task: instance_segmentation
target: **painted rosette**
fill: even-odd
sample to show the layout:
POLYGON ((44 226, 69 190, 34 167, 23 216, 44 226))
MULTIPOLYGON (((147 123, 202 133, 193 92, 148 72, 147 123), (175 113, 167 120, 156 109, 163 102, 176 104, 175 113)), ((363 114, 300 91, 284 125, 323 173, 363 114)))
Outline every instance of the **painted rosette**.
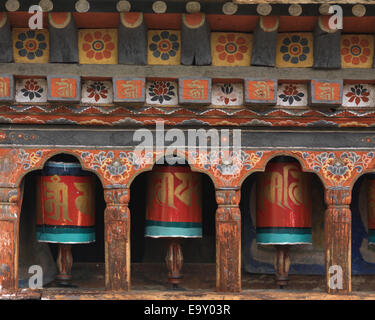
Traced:
POLYGON ((95 194, 93 177, 87 172, 82 171, 79 163, 70 163, 50 161, 46 163, 41 176, 37 177, 37 240, 40 242, 74 244, 95 242, 95 194))
POLYGON ((368 243, 374 246, 375 242, 375 177, 371 177, 368 182, 368 234, 368 243))
POLYGON ((293 244, 312 244, 312 221, 311 216, 312 212, 309 192, 310 180, 310 176, 302 172, 298 162, 284 157, 281 161, 271 162, 267 165, 266 171, 259 177, 257 183, 257 213, 256 218, 257 244, 276 244, 280 245, 293 244))
POLYGON ((176 166, 160 165, 155 167, 153 171, 148 174, 148 188, 147 193, 148 197, 146 213, 146 222, 145 237, 162 238, 176 237, 187 238, 198 238, 202 237, 202 220, 201 197, 201 180, 199 174, 191 172, 190 168, 186 166, 176 166))

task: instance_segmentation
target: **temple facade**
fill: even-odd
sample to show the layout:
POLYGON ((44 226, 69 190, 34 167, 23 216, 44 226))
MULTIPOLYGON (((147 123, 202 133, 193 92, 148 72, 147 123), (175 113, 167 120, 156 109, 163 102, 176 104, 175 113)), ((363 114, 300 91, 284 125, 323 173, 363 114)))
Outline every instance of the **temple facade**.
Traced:
MULTIPOLYGON (((132 262, 142 246, 133 237, 135 228, 142 239, 145 214, 140 208, 150 199, 141 195, 147 188, 142 177, 154 171, 158 161, 168 156, 176 156, 204 179, 201 188, 212 188, 211 202, 202 196, 203 233, 202 248, 206 247, 207 233, 215 240, 208 250, 216 271, 216 286, 207 292, 241 293, 244 273, 316 274, 324 278, 323 293, 352 294, 352 275, 375 275, 375 253, 370 247, 373 221, 371 183, 375 167, 375 101, 374 44, 375 14, 373 1, 335 1, 263 1, 242 0, 224 1, 138 1, 54 0, 28 1, 7 0, 0 5, 0 292, 20 292, 22 265, 27 247, 21 244, 24 229, 35 230, 35 222, 21 224, 25 216, 37 214, 36 202, 41 200, 32 194, 49 161, 71 159, 98 181, 98 197, 103 197, 103 205, 96 205, 96 217, 102 219, 96 237, 103 254, 105 291, 132 291, 132 262), (261 201, 259 180, 277 159, 286 159, 298 165, 300 171, 312 179, 306 190, 299 186, 292 168, 272 185, 266 200, 293 211, 289 198, 310 207, 302 214, 309 215, 310 223, 277 225, 295 230, 312 229, 310 245, 290 248, 290 254, 281 250, 277 255, 278 266, 273 264, 275 252, 259 243, 260 218, 256 218, 256 200, 261 201), (203 142, 208 152, 199 152, 203 142)), ((63 202, 56 193, 51 210, 58 214, 63 202)), ((184 195, 173 190, 180 202, 184 195)), ((139 240, 147 253, 147 243, 139 240)))

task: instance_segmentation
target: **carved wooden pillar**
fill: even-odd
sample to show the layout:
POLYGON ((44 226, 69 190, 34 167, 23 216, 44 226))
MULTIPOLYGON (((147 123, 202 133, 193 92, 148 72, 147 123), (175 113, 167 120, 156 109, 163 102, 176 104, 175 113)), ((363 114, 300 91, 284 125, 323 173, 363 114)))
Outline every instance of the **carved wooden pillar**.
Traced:
POLYGON ((241 215, 239 207, 240 197, 240 189, 227 189, 216 189, 216 198, 218 206, 216 213, 216 290, 220 292, 241 292, 241 215))
POLYGON ((130 189, 105 189, 105 200, 107 205, 105 211, 105 274, 106 290, 130 290, 130 212, 128 206, 130 198, 130 189))
POLYGON ((325 200, 327 207, 325 214, 325 225, 324 229, 325 235, 325 247, 326 285, 328 293, 343 294, 347 294, 351 292, 351 212, 350 208, 351 198, 351 189, 348 188, 338 189, 329 188, 325 190, 325 200), (342 285, 337 281, 341 281, 342 285))
POLYGON ((22 200, 22 196, 19 188, 0 188, 0 290, 16 290, 18 287, 18 255, 19 221, 22 200))

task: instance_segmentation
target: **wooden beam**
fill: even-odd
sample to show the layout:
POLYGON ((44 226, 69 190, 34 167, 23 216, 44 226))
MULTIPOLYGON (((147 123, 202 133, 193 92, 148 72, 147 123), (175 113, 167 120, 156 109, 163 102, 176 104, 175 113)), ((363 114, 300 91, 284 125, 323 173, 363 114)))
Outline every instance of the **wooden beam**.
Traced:
POLYGON ((74 75, 84 77, 119 77, 125 74, 132 75, 132 77, 172 78, 193 77, 203 77, 228 79, 239 78, 283 79, 302 80, 320 79, 333 80, 345 79, 348 80, 374 80, 374 69, 356 69, 322 70, 317 70, 310 68, 303 69, 297 68, 249 67, 225 67, 203 66, 165 66, 149 65, 145 66, 135 65, 97 65, 57 64, 44 64, 0 63, 0 70, 5 74, 36 76, 45 76, 49 74, 74 75))

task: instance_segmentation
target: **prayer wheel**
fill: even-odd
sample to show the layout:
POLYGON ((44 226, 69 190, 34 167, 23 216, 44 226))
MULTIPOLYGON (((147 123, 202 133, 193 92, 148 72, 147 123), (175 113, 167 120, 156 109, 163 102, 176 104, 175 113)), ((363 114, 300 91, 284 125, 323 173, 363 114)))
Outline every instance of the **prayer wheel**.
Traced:
POLYGON ((368 192, 367 196, 368 210, 368 244, 373 245, 375 244, 375 177, 372 176, 368 181, 368 192))
POLYGON ((276 274, 276 281, 281 287, 287 284, 290 263, 289 254, 289 245, 312 244, 312 213, 311 202, 309 193, 310 187, 310 176, 302 171, 298 162, 292 158, 282 157, 270 162, 267 166, 265 172, 259 176, 257 183, 257 204, 256 221, 257 243, 264 245, 275 245, 277 251, 274 263, 276 274))
POLYGON ((39 242, 55 243, 59 243, 59 249, 57 263, 59 270, 57 278, 62 285, 67 284, 71 277, 72 258, 71 249, 71 244, 81 244, 95 242, 95 210, 94 183, 93 178, 88 172, 82 171, 79 163, 56 162, 50 161, 46 163, 41 175, 37 180, 37 217, 36 221, 37 225, 36 235, 39 242))
POLYGON ((178 166, 158 165, 149 173, 148 180, 148 198, 146 212, 146 220, 145 237, 160 238, 166 238, 170 239, 166 260, 167 267, 169 271, 169 281, 176 290, 181 282, 182 277, 181 270, 183 262, 183 257, 181 247, 178 239, 183 238, 202 238, 202 232, 201 186, 201 178, 199 174, 191 172, 190 167, 186 166, 178 166))

